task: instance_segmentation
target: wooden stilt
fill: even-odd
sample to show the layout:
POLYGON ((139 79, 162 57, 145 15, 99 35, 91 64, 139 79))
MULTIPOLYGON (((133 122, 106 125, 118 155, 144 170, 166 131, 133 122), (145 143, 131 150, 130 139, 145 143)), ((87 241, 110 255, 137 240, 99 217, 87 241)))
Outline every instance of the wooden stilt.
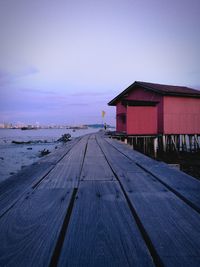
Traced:
POLYGON ((164 134, 162 137, 163 151, 166 152, 166 136, 164 134))
POLYGON ((196 133, 194 136, 194 142, 196 150, 198 150, 200 148, 199 139, 198 141, 198 136, 196 133))
POLYGON ((187 136, 189 137, 189 149, 191 153, 192 150, 192 136, 191 135, 187 136))
POLYGON ((171 139, 173 146, 174 150, 177 151, 176 143, 175 138, 174 134, 173 136, 172 134, 171 139))
POLYGON ((154 143, 154 157, 157 158, 157 148, 158 142, 158 138, 157 137, 153 139, 155 140, 153 141, 154 143))

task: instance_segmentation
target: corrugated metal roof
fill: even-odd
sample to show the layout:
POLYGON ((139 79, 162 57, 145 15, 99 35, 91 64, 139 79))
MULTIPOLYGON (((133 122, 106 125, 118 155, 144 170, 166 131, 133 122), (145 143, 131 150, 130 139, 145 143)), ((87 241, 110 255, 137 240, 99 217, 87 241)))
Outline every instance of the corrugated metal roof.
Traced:
POLYGON ((200 98, 200 91, 195 89, 183 86, 178 86, 159 84, 152 83, 137 81, 134 82, 134 83, 130 85, 130 86, 108 103, 108 105, 116 105, 116 102, 120 100, 123 97, 130 91, 132 90, 137 86, 141 87, 147 90, 152 91, 159 94, 163 95, 178 96, 191 97, 200 98))

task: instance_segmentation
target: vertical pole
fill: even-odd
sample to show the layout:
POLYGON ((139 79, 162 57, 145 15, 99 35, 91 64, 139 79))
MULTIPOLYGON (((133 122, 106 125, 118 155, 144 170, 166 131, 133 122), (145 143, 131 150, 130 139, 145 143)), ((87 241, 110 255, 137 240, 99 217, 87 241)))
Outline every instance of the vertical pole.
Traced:
POLYGON ((188 135, 189 139, 189 149, 191 153, 192 150, 192 144, 191 135, 188 135))
POLYGON ((163 149, 163 151, 166 152, 166 136, 164 134, 162 137, 163 149))
POLYGON ((196 134, 195 133, 194 137, 196 145, 196 148, 199 149, 200 147, 200 145, 198 139, 198 135, 196 134))
POLYGON ((180 135, 178 135, 177 138, 177 148, 179 152, 180 150, 180 135))
POLYGON ((174 135, 171 136, 172 143, 174 147, 174 150, 177 151, 176 143, 175 139, 176 140, 174 135))
POLYGON ((182 141, 183 147, 183 151, 185 151, 185 135, 182 135, 182 141))
POLYGON ((185 151, 184 142, 184 135, 182 135, 182 151, 185 151))
POLYGON ((156 138, 158 137, 154 138, 153 143, 154 141, 154 157, 157 158, 157 150, 158 138, 156 138))

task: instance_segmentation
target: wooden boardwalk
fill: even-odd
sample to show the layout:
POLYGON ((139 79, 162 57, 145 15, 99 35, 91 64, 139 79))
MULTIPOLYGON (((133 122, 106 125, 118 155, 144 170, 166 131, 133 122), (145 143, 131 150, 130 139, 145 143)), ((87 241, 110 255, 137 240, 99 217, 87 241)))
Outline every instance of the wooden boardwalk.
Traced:
POLYGON ((63 148, 51 154, 0 184, 0 267, 4 266, 23 267, 57 266, 62 267, 67 266, 102 267, 109 266, 113 267, 138 266, 170 266, 191 267, 200 266, 200 182, 193 178, 179 171, 169 168, 166 164, 155 161, 131 149, 126 145, 98 133, 78 138, 70 142, 63 148))

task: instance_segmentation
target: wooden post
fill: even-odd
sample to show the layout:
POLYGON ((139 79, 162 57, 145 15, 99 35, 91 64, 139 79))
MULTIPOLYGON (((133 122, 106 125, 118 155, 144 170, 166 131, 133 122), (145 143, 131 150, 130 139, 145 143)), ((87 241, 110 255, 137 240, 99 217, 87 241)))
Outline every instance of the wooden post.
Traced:
POLYGON ((143 137, 143 147, 144 155, 146 152, 146 139, 147 138, 143 137))
POLYGON ((187 151, 186 140, 186 135, 184 135, 186 134, 182 135, 182 149, 183 151, 187 151))
POLYGON ((133 136, 132 147, 134 150, 135 148, 135 141, 133 136))
POLYGON ((177 138, 177 148, 179 152, 180 150, 180 135, 178 135, 177 138))
POLYGON ((175 136, 173 134, 171 137, 172 143, 174 147, 175 151, 177 151, 176 143, 175 140, 175 136))
POLYGON ((166 136, 164 134, 162 137, 162 141, 163 151, 166 152, 166 136))
POLYGON ((154 157, 157 158, 157 150, 158 138, 156 138, 158 137, 154 138, 153 143, 154 141, 154 157))
POLYGON ((200 149, 200 143, 199 145, 198 135, 196 133, 194 136, 194 141, 198 149, 200 149))
POLYGON ((191 153, 192 150, 192 136, 191 135, 187 136, 189 137, 189 147, 191 153))

